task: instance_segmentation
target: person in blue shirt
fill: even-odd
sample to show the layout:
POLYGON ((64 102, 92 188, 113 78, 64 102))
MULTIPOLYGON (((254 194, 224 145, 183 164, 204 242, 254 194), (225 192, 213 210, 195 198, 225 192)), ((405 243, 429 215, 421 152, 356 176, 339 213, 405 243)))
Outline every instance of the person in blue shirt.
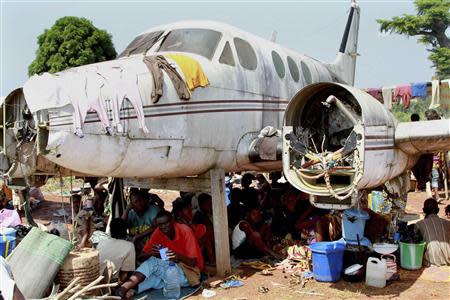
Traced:
POLYGON ((148 239, 155 228, 153 222, 160 209, 159 207, 153 204, 150 204, 148 192, 145 190, 133 189, 130 193, 130 201, 121 218, 126 221, 128 225, 129 232, 133 239, 136 249, 139 254, 138 249, 142 249, 143 246, 148 239))

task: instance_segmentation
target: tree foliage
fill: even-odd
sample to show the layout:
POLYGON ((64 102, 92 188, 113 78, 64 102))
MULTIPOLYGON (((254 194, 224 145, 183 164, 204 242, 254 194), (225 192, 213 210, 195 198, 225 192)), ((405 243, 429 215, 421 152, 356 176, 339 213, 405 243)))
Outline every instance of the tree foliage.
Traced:
POLYGON ((61 71, 69 68, 102 61, 114 59, 117 54, 112 43, 111 36, 105 30, 101 30, 95 27, 89 19, 68 16, 58 19, 50 29, 46 29, 38 38, 38 47, 35 60, 28 66, 28 73, 30 76, 37 73, 48 72, 53 73, 61 71))
POLYGON ((450 76, 450 40, 446 33, 450 23, 450 0, 414 0, 417 11, 417 15, 404 14, 401 16, 394 17, 390 20, 376 20, 380 25, 380 31, 383 32, 395 33, 410 36, 419 36, 419 42, 426 45, 431 46, 429 58, 436 70, 436 74, 441 78, 450 76))

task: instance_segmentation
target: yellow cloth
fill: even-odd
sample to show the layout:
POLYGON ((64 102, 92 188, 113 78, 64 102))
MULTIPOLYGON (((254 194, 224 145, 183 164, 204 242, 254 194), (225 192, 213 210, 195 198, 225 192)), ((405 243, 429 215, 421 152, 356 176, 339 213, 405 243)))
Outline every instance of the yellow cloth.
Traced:
POLYGON ((207 86, 209 83, 208 79, 203 70, 201 66, 197 61, 190 57, 182 54, 166 54, 167 57, 175 61, 182 71, 184 75, 186 83, 188 87, 191 91, 200 86, 203 87, 207 86))

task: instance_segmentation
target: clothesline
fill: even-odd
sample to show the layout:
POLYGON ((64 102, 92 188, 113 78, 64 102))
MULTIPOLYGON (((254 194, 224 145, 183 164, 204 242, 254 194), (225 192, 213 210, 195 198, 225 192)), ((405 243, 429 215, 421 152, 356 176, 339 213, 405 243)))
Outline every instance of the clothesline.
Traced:
POLYGON ((405 110, 409 108, 412 98, 425 98, 431 95, 431 103, 429 108, 448 107, 450 106, 450 79, 445 79, 443 80, 434 80, 430 82, 426 82, 406 84, 387 86, 376 88, 367 88, 363 90, 382 103, 387 109, 392 110, 392 102, 397 102, 404 106, 405 110))

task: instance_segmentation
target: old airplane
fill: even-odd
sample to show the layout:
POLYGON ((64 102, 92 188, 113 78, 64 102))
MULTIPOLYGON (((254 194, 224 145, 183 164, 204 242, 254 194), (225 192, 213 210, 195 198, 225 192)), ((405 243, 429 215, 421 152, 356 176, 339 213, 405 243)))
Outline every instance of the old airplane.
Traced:
POLYGON ((11 186, 20 187, 42 184, 49 175, 111 176, 125 178, 130 185, 211 191, 213 199, 215 241, 218 273, 223 275, 230 271, 226 210, 223 191, 225 171, 255 170, 262 171, 283 170, 288 181, 298 188, 312 195, 311 201, 318 206, 344 209, 355 204, 357 191, 371 188, 397 177, 413 164, 421 153, 450 149, 449 120, 400 124, 384 106, 367 94, 353 87, 355 72, 360 9, 353 1, 344 33, 335 62, 327 64, 225 24, 201 21, 181 22, 153 28, 137 36, 116 60, 69 69, 60 73, 36 75, 6 97, 2 106, 1 122, 2 147, 0 167, 3 177, 11 186))
POLYGON ((430 123, 399 124, 388 110, 367 94, 352 87, 354 82, 360 9, 353 1, 341 45, 334 63, 326 64, 228 25, 207 21, 182 22, 155 27, 137 36, 115 60, 74 68, 54 74, 33 75, 25 84, 8 95, 3 105, 1 169, 4 177, 11 180, 11 184, 20 185, 21 180, 57 174, 119 177, 134 180, 174 178, 193 178, 216 168, 226 171, 256 170, 261 171, 283 170, 286 177, 294 186, 313 195, 331 197, 339 209, 353 205, 353 200, 342 203, 358 190, 374 187, 401 174, 414 163, 420 153, 449 149, 449 120, 434 121, 430 123))

